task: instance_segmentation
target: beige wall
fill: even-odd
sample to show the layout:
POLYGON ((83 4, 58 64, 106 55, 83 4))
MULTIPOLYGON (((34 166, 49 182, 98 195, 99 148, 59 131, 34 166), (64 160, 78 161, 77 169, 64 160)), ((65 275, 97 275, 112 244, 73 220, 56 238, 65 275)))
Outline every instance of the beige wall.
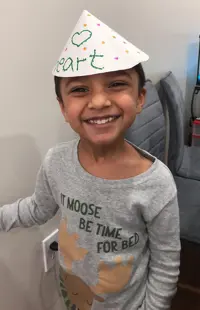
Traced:
MULTIPOLYGON (((64 122, 60 114, 55 98, 51 74, 51 70, 65 42, 82 10, 86 8, 148 53, 151 58, 149 62, 145 64, 147 75, 155 81, 168 70, 172 70, 178 79, 184 92, 189 99, 194 78, 196 62, 195 56, 199 29, 199 22, 200 2, 196 0, 187 1, 173 0, 137 0, 118 1, 114 0, 88 1, 79 0, 75 1, 67 0, 0 0, 0 53, 1 59, 0 90, 0 205, 13 201, 18 198, 31 194, 34 188, 35 177, 43 156, 50 147, 60 141, 71 139, 73 134, 69 127, 64 122)), ((55 304, 58 297, 53 274, 44 277, 40 242, 46 234, 55 228, 58 219, 55 219, 43 227, 24 230, 18 229, 8 234, 0 233, 0 310, 11 310, 15 309, 26 310, 62 309, 59 301, 55 304)))

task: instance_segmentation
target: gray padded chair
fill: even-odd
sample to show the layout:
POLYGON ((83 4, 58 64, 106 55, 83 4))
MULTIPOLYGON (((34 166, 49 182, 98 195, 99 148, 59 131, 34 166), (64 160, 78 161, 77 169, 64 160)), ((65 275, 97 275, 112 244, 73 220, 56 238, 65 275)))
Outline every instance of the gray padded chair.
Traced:
POLYGON ((169 116, 170 137, 169 140, 168 165, 174 176, 178 191, 178 196, 180 209, 181 231, 181 237, 190 241, 200 243, 200 147, 191 147, 184 145, 184 135, 183 116, 184 102, 182 92, 178 83, 171 71, 160 81, 158 89, 159 96, 162 102, 167 108, 169 116))
POLYGON ((168 165, 174 174, 186 178, 200 180, 200 148, 193 146, 191 147, 184 145, 184 126, 183 122, 184 118, 183 112, 184 106, 184 101, 181 89, 175 77, 171 71, 164 78, 160 80, 160 86, 158 91, 160 98, 164 105, 166 105, 169 113, 170 138, 169 147, 168 165))
POLYGON ((126 134, 126 139, 131 142, 143 149, 149 152, 153 155, 158 158, 165 163, 166 158, 165 153, 165 146, 166 142, 165 139, 166 135, 165 120, 164 111, 155 86, 154 86, 150 80, 147 80, 145 86, 147 91, 145 104, 143 110, 141 114, 137 115, 136 119, 132 126, 129 128, 126 134))

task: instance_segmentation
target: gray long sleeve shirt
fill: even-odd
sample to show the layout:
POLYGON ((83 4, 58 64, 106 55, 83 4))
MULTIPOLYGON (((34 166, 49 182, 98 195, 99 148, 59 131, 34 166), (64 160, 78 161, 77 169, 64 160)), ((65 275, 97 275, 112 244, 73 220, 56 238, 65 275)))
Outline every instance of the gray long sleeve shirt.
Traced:
POLYGON ((163 163, 146 152, 134 146, 142 155, 152 160, 153 164, 146 172, 131 178, 119 180, 105 180, 88 174, 79 163, 77 152, 78 140, 74 140, 57 146, 49 151, 39 171, 34 194, 30 197, 18 201, 10 205, 6 205, 0 208, 0 230, 7 231, 15 227, 28 227, 38 224, 42 224, 54 216, 59 207, 62 212, 59 237, 59 256, 60 264, 67 273, 74 276, 67 284, 68 290, 74 304, 81 310, 97 310, 104 309, 127 310, 160 310, 169 309, 171 300, 175 293, 179 271, 180 238, 179 233, 179 210, 177 200, 177 192, 173 177, 168 169, 163 163))

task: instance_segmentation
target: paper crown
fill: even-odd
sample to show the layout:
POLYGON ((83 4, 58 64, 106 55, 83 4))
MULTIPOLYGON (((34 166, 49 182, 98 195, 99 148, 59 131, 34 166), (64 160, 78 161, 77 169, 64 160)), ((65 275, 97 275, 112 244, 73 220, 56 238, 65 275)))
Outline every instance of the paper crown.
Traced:
POLYGON ((129 69, 149 59, 149 56, 129 42, 98 19, 87 11, 84 10, 64 48, 58 61, 52 72, 54 76, 63 77, 70 77, 90 75, 114 71, 129 69))

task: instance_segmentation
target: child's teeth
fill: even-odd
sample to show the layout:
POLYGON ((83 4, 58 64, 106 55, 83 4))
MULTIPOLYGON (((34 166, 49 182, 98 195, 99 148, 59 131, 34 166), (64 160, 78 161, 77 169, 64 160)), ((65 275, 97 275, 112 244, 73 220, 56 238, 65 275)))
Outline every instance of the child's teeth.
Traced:
POLYGON ((104 124, 108 122, 110 120, 108 119, 104 119, 100 120, 97 120, 96 123, 99 124, 104 124))
POLYGON ((106 119, 96 120, 89 120, 89 123, 94 124, 94 123, 97 124, 104 124, 108 122, 111 122, 114 118, 115 117, 110 117, 106 119))

